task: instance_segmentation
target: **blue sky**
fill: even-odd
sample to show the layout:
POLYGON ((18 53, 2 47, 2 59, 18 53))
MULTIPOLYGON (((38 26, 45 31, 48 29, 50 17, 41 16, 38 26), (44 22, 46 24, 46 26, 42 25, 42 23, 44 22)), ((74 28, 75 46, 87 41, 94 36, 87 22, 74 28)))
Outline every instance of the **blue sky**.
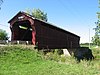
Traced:
POLYGON ((98 12, 99 11, 98 6, 98 0, 4 0, 4 2, 1 6, 0 15, 0 29, 2 29, 6 30, 10 37, 11 35, 11 30, 10 32, 8 21, 15 15, 20 11, 24 11, 28 9, 32 9, 36 8, 36 9, 38 8, 45 12, 46 13, 47 13, 48 18, 48 22, 53 24, 59 27, 76 34, 80 36, 81 37, 80 42, 82 43, 89 42, 89 28, 90 30, 90 36, 91 38, 94 34, 94 32, 93 28, 95 27, 95 23, 93 23, 97 21, 97 17, 96 12, 98 12))

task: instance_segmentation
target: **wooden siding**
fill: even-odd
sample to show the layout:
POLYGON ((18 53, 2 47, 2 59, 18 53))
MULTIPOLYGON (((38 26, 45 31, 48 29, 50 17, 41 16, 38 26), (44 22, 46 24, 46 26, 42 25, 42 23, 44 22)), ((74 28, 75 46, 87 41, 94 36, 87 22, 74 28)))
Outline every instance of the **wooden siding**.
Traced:
POLYGON ((53 49, 58 48, 56 49, 61 48, 74 48, 79 47, 79 42, 80 38, 77 36, 73 35, 68 32, 64 32, 58 28, 51 26, 50 25, 37 20, 35 20, 36 34, 37 41, 36 42, 38 43, 38 47, 41 49, 42 48, 52 48, 53 49))
POLYGON ((48 49, 46 48, 52 49, 56 49, 71 48, 76 48, 80 46, 79 44, 80 38, 80 37, 70 32, 64 30, 60 28, 48 23, 41 20, 39 20, 23 12, 20 12, 16 15, 9 21, 12 33, 12 40, 16 40, 27 41, 32 41, 33 43, 33 45, 37 45, 38 47, 38 49, 46 49, 44 48, 48 49), (26 31, 22 29, 18 29, 20 28, 18 27, 21 23, 24 26, 32 28, 32 31, 27 33, 27 35, 23 38, 24 35, 26 31), (17 19, 21 17, 24 17, 20 19, 17 19))

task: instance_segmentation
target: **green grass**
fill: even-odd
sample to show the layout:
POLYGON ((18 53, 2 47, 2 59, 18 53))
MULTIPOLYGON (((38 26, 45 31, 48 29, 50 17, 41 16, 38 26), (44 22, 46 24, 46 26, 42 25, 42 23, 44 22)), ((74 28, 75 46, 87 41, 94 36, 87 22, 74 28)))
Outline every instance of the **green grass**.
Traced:
MULTIPOLYGON (((53 60, 48 60, 44 59, 45 56, 41 53, 38 52, 32 48, 17 46, 9 46, 5 47, 0 47, 0 75, 100 75, 100 60, 94 60, 90 62, 91 61, 86 62, 88 61, 82 61, 81 63, 77 63, 72 57, 66 57, 66 61, 64 62, 57 62, 53 60)), ((100 53, 100 50, 99 51, 100 53)), ((96 51, 95 52, 96 54, 96 51)))

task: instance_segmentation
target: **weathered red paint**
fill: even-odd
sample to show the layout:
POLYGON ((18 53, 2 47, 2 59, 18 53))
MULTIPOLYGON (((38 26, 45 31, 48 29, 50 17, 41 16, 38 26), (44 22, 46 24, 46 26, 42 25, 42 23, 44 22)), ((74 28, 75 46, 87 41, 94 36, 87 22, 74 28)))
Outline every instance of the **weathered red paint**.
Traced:
POLYGON ((57 49, 60 48, 74 48, 79 47, 79 45, 80 37, 70 32, 64 30, 60 28, 48 23, 41 20, 39 20, 35 18, 30 15, 27 14, 23 12, 20 12, 9 21, 12 33, 12 40, 25 40, 23 41, 31 40, 33 44, 33 45, 37 45, 39 49, 48 48, 52 49, 57 48, 57 49), (20 25, 25 26, 32 29, 32 31, 28 31, 27 29, 27 31, 23 30, 18 27, 20 25), (27 32, 27 34, 26 35, 22 35, 25 34, 25 33, 27 32), (21 19, 18 19, 19 18, 21 19))
POLYGON ((34 41, 36 41, 35 36, 36 36, 36 32, 34 31, 32 31, 32 42, 34 46, 36 42, 34 41))

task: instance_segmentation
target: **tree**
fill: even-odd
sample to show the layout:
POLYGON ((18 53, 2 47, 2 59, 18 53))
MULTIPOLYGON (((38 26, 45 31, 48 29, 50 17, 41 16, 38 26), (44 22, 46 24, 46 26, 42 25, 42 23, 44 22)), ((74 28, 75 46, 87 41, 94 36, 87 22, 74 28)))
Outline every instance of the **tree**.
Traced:
POLYGON ((100 46, 100 37, 98 35, 94 35, 96 36, 92 37, 92 40, 93 44, 100 46))
MULTIPOLYGON (((97 12, 98 18, 97 22, 95 22, 96 26, 96 28, 94 28, 95 32, 95 34, 93 38, 92 36, 92 41, 95 45, 99 45, 100 47, 100 12, 97 12)), ((99 1, 99 9, 100 7, 100 0, 99 1)))
POLYGON ((0 40, 8 40, 8 35, 5 30, 0 29, 0 40))
POLYGON ((3 2, 3 0, 0 0, 0 7, 3 2))
POLYGON ((29 9, 25 12, 31 15, 35 18, 46 21, 46 23, 48 19, 47 18, 47 13, 45 13, 39 9, 36 9, 30 10, 29 9))
MULTIPOLYGON (((0 0, 0 7, 3 2, 3 0, 0 0)), ((0 8, 1 10, 1 6, 0 8)))

